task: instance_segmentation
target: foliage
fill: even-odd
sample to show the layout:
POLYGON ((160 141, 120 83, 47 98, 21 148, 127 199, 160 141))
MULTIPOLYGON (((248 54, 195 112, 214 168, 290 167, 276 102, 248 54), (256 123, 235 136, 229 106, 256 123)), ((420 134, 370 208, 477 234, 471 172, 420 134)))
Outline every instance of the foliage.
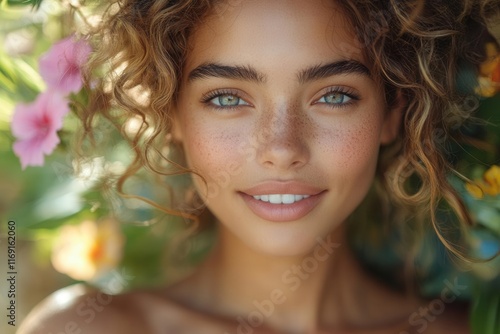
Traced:
MULTIPOLYGON (((102 129, 97 142, 112 147, 101 156, 92 156, 80 163, 82 170, 75 170, 76 157, 71 154, 72 141, 80 124, 71 105, 71 112, 65 116, 63 127, 58 133, 61 142, 52 154, 46 157, 44 165, 21 170, 20 162, 13 152, 14 139, 10 124, 16 105, 32 103, 54 85, 51 80, 48 85, 40 75, 39 58, 65 37, 73 35, 84 23, 81 17, 91 10, 98 12, 103 3, 98 1, 88 1, 79 5, 77 1, 55 0, 37 1, 2 1, 0 9, 0 41, 4 46, 0 51, 0 157, 2 167, 0 171, 0 215, 2 221, 15 220, 20 238, 37 240, 51 248, 63 237, 62 228, 66 226, 78 227, 85 221, 95 222, 99 226, 109 217, 113 217, 120 211, 120 231, 110 233, 119 233, 127 240, 122 251, 115 254, 120 257, 119 264, 107 272, 89 279, 90 283, 105 288, 117 273, 127 282, 120 288, 127 289, 164 283, 180 273, 172 273, 166 269, 174 257, 175 250, 166 247, 173 235, 185 228, 185 222, 171 217, 160 217, 153 209, 132 200, 121 199, 110 187, 110 183, 128 162, 130 152, 113 126, 103 123, 99 125, 102 129)), ((184 247, 191 247, 193 262, 197 259, 202 249, 210 246, 204 235, 184 247)), ((99 246, 105 248, 107 242, 82 245, 91 254, 99 254, 99 246)), ((73 101, 84 103, 87 92, 77 90, 68 97, 73 101)), ((152 196, 150 187, 141 185, 141 195, 152 196)), ((187 271, 191 260, 187 260, 184 267, 174 266, 187 271)), ((46 262, 50 259, 37 257, 35 258, 46 262)), ((82 276, 74 275, 75 280, 82 276)), ((117 240, 115 236, 108 240, 117 240)))
MULTIPOLYGON (((43 166, 22 171, 19 161, 12 151, 14 142, 10 124, 15 106, 20 103, 29 103, 48 88, 39 73, 38 58, 55 43, 79 30, 85 23, 82 17, 88 12, 98 12, 103 2, 95 1, 37 0, 1 0, 0 5, 0 41, 4 46, 0 51, 0 157, 2 167, 0 171, 0 217, 3 221, 16 220, 21 237, 37 239, 52 245, 61 237, 63 226, 77 226, 86 220, 101 224, 104 217, 116 217, 121 224, 118 231, 126 241, 114 271, 88 280, 105 289, 117 272, 126 283, 114 292, 139 286, 149 286, 159 284, 180 274, 202 258, 211 245, 213 231, 209 231, 186 243, 173 238, 181 231, 185 231, 185 222, 179 218, 162 216, 143 203, 120 198, 109 185, 128 162, 130 153, 114 127, 103 122, 97 143, 112 148, 101 155, 90 157, 81 164, 84 168, 78 171, 74 169, 75 158, 70 153, 71 140, 78 129, 78 120, 71 112, 64 120, 63 128, 58 133, 61 143, 51 155, 47 157, 43 166), (188 262, 175 262, 174 255, 187 246, 188 262)), ((492 192, 480 197, 471 186, 492 185, 492 179, 483 177, 492 166, 500 164, 500 95, 481 99, 471 91, 471 99, 463 102, 481 106, 456 131, 464 140, 446 144, 446 150, 461 175, 450 175, 450 180, 464 200, 477 224, 472 233, 472 238, 477 241, 476 256, 484 258, 491 257, 500 249, 500 194, 492 192), (464 181, 463 175, 474 182, 464 181)), ((472 300, 471 324, 475 334, 495 334, 500 332, 500 263, 496 258, 486 270, 484 265, 475 266, 471 273, 459 274, 444 257, 445 251, 430 234, 425 240, 425 252, 419 255, 422 263, 431 256, 435 261, 428 266, 431 277, 422 288, 422 294, 431 297, 438 294, 443 287, 443 280, 459 275, 476 288, 461 296, 472 300)), ((366 251, 361 253, 367 263, 393 274, 388 268, 400 266, 401 260, 387 242, 382 248, 364 246, 366 251)), ((146 178, 131 184, 135 192, 147 198, 154 196, 153 180, 146 178)), ((106 243, 105 239, 102 243, 88 243, 88 254, 98 255, 106 243)), ((84 102, 87 96, 85 90, 70 95, 71 99, 84 102)))

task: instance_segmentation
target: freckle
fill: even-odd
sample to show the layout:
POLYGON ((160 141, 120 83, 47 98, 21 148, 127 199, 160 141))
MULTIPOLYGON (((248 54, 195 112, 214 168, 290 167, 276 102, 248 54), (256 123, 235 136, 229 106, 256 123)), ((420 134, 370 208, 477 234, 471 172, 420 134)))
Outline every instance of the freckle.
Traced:
POLYGON ((357 158, 358 158, 370 155, 373 152, 369 152, 373 149, 372 143, 373 144, 372 140, 374 140, 373 135, 377 130, 376 127, 375 122, 371 122, 371 120, 367 118, 360 127, 358 133, 354 135, 356 135, 358 141, 364 145, 358 145, 358 152, 356 152, 357 158))
MULTIPOLYGON (((225 132, 226 131, 214 131, 209 137, 208 143, 213 143, 206 151, 207 156, 210 157, 213 155, 218 156, 222 156, 226 155, 230 152, 234 151, 234 144, 237 140, 237 134, 225 132)), ((201 147, 206 147, 207 142, 202 142, 204 143, 200 143, 201 147)))
POLYGON ((344 137, 343 135, 341 140, 345 140, 347 142, 343 143, 340 143, 344 145, 344 149, 340 152, 339 157, 339 159, 342 164, 342 166, 347 168, 351 165, 350 161, 356 158, 356 157, 359 153, 360 152, 356 152, 356 148, 357 135, 355 132, 354 134, 352 130, 349 130, 344 137))

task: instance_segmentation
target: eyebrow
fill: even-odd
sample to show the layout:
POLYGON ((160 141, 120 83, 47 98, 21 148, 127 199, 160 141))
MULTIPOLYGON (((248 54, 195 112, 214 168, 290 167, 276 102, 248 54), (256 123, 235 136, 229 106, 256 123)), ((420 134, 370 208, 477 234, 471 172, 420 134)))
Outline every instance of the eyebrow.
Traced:
MULTIPOLYGON (((263 83, 267 80, 266 76, 250 66, 240 66, 224 65, 216 63, 204 63, 190 72, 188 76, 188 81, 212 77, 223 78, 263 83)), ((299 82, 302 83, 321 79, 336 75, 347 74, 358 74, 370 76, 370 71, 366 66, 355 60, 343 60, 321 65, 317 65, 306 69, 299 72, 297 76, 299 82)))
POLYGON ((249 66, 235 66, 223 65, 215 63, 206 63, 197 67, 189 73, 188 81, 192 81, 196 79, 199 79, 211 77, 234 79, 246 81, 253 81, 258 83, 262 83, 266 81, 266 76, 249 66))
POLYGON ((359 74, 364 75, 370 77, 370 71, 366 66, 359 62, 355 60, 343 60, 322 65, 318 65, 301 71, 298 75, 298 79, 300 83, 317 80, 325 78, 336 75, 347 74, 359 74))

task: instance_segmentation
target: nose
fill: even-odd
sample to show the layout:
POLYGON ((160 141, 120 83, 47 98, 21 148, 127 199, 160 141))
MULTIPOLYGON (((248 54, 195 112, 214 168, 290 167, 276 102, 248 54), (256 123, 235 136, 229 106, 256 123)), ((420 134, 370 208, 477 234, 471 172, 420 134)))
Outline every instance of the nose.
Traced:
POLYGON ((257 137, 259 145, 257 151, 257 158, 260 164, 264 167, 283 171, 288 170, 298 169, 303 166, 309 161, 310 153, 307 144, 306 138, 308 123, 298 110, 290 107, 284 107, 280 108, 273 108, 273 110, 263 114, 257 130, 257 137))

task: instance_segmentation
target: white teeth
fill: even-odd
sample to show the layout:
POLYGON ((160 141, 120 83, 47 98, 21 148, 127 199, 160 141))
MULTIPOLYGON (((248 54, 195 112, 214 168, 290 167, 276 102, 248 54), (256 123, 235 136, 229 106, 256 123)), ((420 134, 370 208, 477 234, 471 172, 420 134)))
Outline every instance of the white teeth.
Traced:
POLYGON ((267 195, 259 195, 253 196, 256 200, 260 200, 266 202, 268 202, 274 204, 292 204, 303 199, 310 197, 310 195, 304 195, 284 194, 271 194, 267 195))
POLYGON ((310 197, 310 195, 294 195, 295 197, 295 201, 298 201, 303 199, 306 198, 310 197))
POLYGON ((281 204, 282 202, 282 195, 276 194, 273 194, 269 195, 269 202, 273 204, 281 204))
MULTIPOLYGON (((295 202, 296 201, 295 196, 296 195, 286 194, 284 195, 282 195, 282 203, 285 204, 291 204, 295 202)), ((302 196, 298 195, 296 196, 300 197, 302 196)), ((299 200, 303 199, 301 198, 297 199, 299 200)))

